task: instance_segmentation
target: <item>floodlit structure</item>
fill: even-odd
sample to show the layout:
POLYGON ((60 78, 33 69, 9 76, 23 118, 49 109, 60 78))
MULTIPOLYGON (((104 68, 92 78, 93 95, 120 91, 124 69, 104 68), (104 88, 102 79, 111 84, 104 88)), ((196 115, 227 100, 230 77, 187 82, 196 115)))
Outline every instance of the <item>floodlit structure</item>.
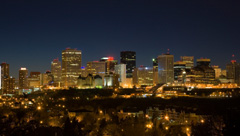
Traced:
POLYGON ((77 84, 77 80, 79 76, 81 71, 82 53, 80 50, 67 48, 66 50, 62 51, 62 80, 64 87, 68 87, 75 86, 77 84))
POLYGON ((174 80, 174 56, 169 54, 168 52, 167 54, 159 55, 158 58, 158 77, 159 83, 172 83, 174 80))

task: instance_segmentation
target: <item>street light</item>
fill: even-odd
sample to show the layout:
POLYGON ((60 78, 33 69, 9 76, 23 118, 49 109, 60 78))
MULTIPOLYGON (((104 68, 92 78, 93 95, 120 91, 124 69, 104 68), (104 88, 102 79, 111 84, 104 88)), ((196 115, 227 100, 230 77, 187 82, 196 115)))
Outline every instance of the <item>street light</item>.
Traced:
POLYGON ((37 110, 41 110, 41 106, 39 106, 38 105, 37 110))

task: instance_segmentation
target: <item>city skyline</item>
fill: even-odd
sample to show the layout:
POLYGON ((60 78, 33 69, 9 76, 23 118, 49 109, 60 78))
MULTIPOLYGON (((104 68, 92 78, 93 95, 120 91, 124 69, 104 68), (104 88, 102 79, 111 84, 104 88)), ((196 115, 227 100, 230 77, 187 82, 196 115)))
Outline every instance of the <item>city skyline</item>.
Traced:
POLYGON ((104 56, 113 56, 119 60, 120 51, 135 51, 137 54, 137 67, 141 65, 152 66, 151 58, 155 58, 170 49, 170 54, 174 54, 174 60, 180 60, 180 56, 193 56, 196 58, 206 57, 211 59, 213 65, 218 65, 225 70, 226 63, 230 62, 232 54, 235 54, 237 62, 239 62, 239 29, 240 17, 239 13, 238 2, 210 1, 194 1, 190 2, 178 1, 141 1, 136 2, 132 1, 111 1, 82 1, 62 2, 54 0, 50 2, 40 1, 35 1, 24 3, 17 1, 5 1, 1 2, 0 7, 1 18, 0 20, 1 38, 0 42, 1 48, 0 62, 7 62, 10 66, 10 74, 17 78, 19 67, 26 67, 31 71, 38 71, 43 72, 51 68, 50 64, 53 59, 57 58, 61 59, 61 51, 67 47, 76 48, 83 52, 82 63, 85 67, 87 62, 97 60, 104 56))
MULTIPOLYGON (((20 67, 13 67, 11 66, 16 64, 11 64, 5 61, 0 63, 5 63, 9 64, 10 69, 9 70, 10 76, 13 77, 18 78, 18 70, 22 68, 28 68, 28 70, 33 72, 35 71, 39 72, 44 73, 47 71, 51 71, 51 63, 55 60, 57 59, 58 60, 61 62, 62 62, 62 59, 60 55, 59 57, 53 58, 45 68, 47 67, 47 69, 30 69, 32 66, 31 62, 24 65, 20 65, 20 67), (28 67, 25 66, 28 65, 28 67), (17 69, 16 70, 16 71, 13 70, 17 69)), ((226 69, 226 65, 232 61, 232 60, 237 60, 235 61, 239 62, 238 59, 236 59, 236 55, 231 55, 231 57, 226 64, 217 64, 212 61, 212 60, 216 60, 214 58, 202 57, 197 58, 193 55, 191 56, 194 56, 194 66, 196 66, 197 62, 196 60, 202 58, 206 58, 211 59, 211 66, 216 66, 216 65, 223 69, 226 69)), ((138 62, 142 60, 139 60, 138 58, 138 54, 136 51, 136 61, 137 65, 135 66, 139 67, 140 66, 153 67, 152 63, 152 59, 155 57, 149 59, 149 60, 147 63, 149 64, 145 65, 138 62)), ((87 63, 94 61, 100 61, 100 60, 104 55, 99 58, 94 59, 96 60, 91 60, 87 62, 85 61, 87 60, 83 60, 81 61, 85 63, 81 65, 87 68, 87 63)), ((169 53, 174 56, 174 62, 182 61, 181 59, 181 55, 178 59, 174 54, 169 53)), ((120 53, 119 51, 119 56, 115 57, 111 56, 107 56, 108 57, 112 57, 118 61, 120 65, 120 53)), ((161 55, 166 53, 163 53, 156 56, 157 57, 161 55)), ((82 58, 84 58, 84 54, 83 53, 82 58)), ((75 49, 79 49, 77 48, 72 48, 75 49)), ((69 47, 65 48, 68 49, 69 47)), ((63 49, 62 51, 64 51, 63 49)), ((183 54, 182 56, 184 56, 183 54)), ((106 54, 105 56, 106 57, 106 54)))

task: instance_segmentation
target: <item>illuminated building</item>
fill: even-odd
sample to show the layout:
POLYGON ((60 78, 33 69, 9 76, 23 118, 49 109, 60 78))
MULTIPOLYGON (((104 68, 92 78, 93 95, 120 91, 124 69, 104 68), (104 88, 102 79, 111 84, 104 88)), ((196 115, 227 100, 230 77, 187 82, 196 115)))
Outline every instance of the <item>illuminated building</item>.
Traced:
POLYGON ((102 88, 103 86, 103 82, 102 77, 98 75, 94 76, 92 74, 88 74, 88 75, 87 77, 83 77, 80 75, 78 79, 78 85, 77 83, 78 88, 84 89, 87 88, 102 88))
POLYGON ((48 75, 45 73, 41 73, 40 76, 40 84, 41 86, 45 86, 48 85, 49 80, 48 79, 48 75))
POLYGON ((10 92, 11 90, 12 94, 15 89, 15 78, 14 77, 10 77, 9 80, 9 90, 10 92))
POLYGON ((227 70, 221 70, 221 75, 227 76, 227 70))
POLYGON ((40 74, 42 73, 38 72, 30 72, 30 76, 28 78, 28 87, 31 88, 37 88, 38 87, 39 89, 40 85, 40 74))
POLYGON ((139 86, 152 86, 153 84, 153 69, 152 67, 148 67, 140 66, 139 68, 135 68, 134 70, 133 79, 133 84, 139 86))
POLYGON ((82 66, 81 69, 80 75, 86 77, 88 74, 86 67, 82 66))
POLYGON ((159 83, 172 83, 174 80, 174 56, 169 54, 168 52, 167 54, 159 55, 158 58, 158 77, 159 83))
POLYGON ((215 80, 215 71, 211 66, 210 68, 210 64, 211 60, 209 59, 197 59, 197 66, 191 69, 192 74, 194 75, 191 82, 197 83, 210 84, 216 84, 217 82, 217 80, 215 80))
POLYGON ((226 68, 227 72, 227 77, 228 79, 232 79, 233 81, 239 85, 240 85, 240 64, 235 61, 237 60, 232 60, 231 63, 227 64, 226 68))
POLYGON ((78 77, 79 77, 81 71, 82 53, 80 50, 67 48, 66 50, 62 51, 62 81, 65 87, 68 87, 75 86, 77 82, 78 77))
POLYGON ((9 64, 5 63, 2 63, 1 66, 1 86, 2 84, 1 88, 3 93, 7 93, 9 90, 9 78, 10 80, 9 72, 9 64))
POLYGON ((222 75, 222 71, 220 67, 219 69, 219 66, 212 66, 215 71, 215 77, 216 79, 220 77, 222 75))
POLYGON ((25 68, 21 68, 19 71, 19 89, 28 89, 28 70, 25 68))
POLYGON ((181 75, 185 72, 186 66, 186 62, 180 61, 176 61, 178 62, 174 62, 174 80, 178 80, 179 79, 179 75, 181 75))
POLYGON ((122 85, 126 84, 126 64, 119 64, 115 66, 115 74, 118 74, 119 76, 119 80, 120 86, 124 86, 122 85))
POLYGON ((186 69, 190 69, 194 67, 194 56, 181 56, 181 61, 185 62, 186 64, 186 69))
POLYGON ((107 63, 106 64, 106 72, 109 73, 114 71, 115 65, 117 65, 117 63, 118 63, 116 59, 115 61, 113 57, 103 57, 103 59, 102 57, 100 61, 103 62, 107 63))
POLYGON ((108 74, 104 76, 104 86, 107 87, 113 87, 113 74, 108 74))
POLYGON ((58 83, 57 84, 61 82, 61 71, 62 73, 61 69, 62 71, 61 67, 61 63, 58 59, 54 59, 51 63, 51 72, 54 78, 54 83, 58 83))
POLYGON ((136 52, 132 51, 122 51, 120 56, 121 56, 120 60, 121 64, 126 64, 126 77, 128 78, 132 78, 132 74, 135 67, 136 69, 136 52))
POLYGON ((153 83, 154 85, 158 84, 158 59, 156 58, 154 58, 152 59, 153 63, 153 83))
POLYGON ((97 61, 91 61, 93 62, 88 62, 87 65, 87 72, 88 74, 92 74, 93 76, 97 75, 100 75, 101 77, 105 77, 104 76, 106 72, 106 67, 105 62, 97 61))

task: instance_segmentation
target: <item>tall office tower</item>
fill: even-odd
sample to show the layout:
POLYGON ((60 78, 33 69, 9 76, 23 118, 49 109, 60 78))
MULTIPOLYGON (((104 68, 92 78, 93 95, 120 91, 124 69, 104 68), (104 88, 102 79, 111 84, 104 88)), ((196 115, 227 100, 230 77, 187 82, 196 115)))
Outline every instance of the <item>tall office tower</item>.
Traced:
POLYGON ((181 61, 185 62, 186 64, 186 69, 190 69, 194 67, 194 56, 181 56, 181 61))
POLYGON ((174 62, 174 80, 179 80, 179 76, 184 74, 182 73, 185 72, 186 66, 186 62, 180 61, 176 61, 178 62, 174 62))
POLYGON ((28 78, 28 87, 31 88, 39 88, 40 86, 40 74, 42 73, 38 72, 30 72, 30 76, 28 78))
POLYGON ((77 80, 80 74, 81 70, 82 52, 80 50, 67 48, 66 50, 62 51, 62 81, 64 86, 67 87, 75 86, 77 84, 77 80))
POLYGON ((60 63, 59 59, 54 59, 51 64, 51 74, 53 75, 54 79, 54 83, 60 83, 61 81, 61 71, 62 73, 61 69, 62 71, 61 66, 61 61, 60 63))
POLYGON ((220 66, 212 66, 212 67, 215 71, 215 78, 219 78, 222 74, 222 72, 221 68, 218 67, 220 66))
POLYGON ((19 89, 28 89, 28 70, 25 68, 21 68, 19 71, 19 89))
POLYGON ((9 80, 9 89, 12 94, 15 89, 15 84, 16 86, 15 82, 15 78, 14 77, 10 77, 9 80))
POLYGON ((200 58, 202 59, 197 59, 197 66, 191 69, 192 74, 193 72, 194 77, 192 81, 192 82, 196 83, 211 84, 216 84, 217 82, 217 80, 215 78, 215 71, 210 65, 211 60, 206 58, 200 58))
POLYGON ((114 57, 103 57, 103 59, 102 57, 100 61, 103 62, 107 63, 106 64, 106 73, 108 73, 108 74, 115 71, 114 70, 115 64, 116 66, 118 62, 116 61, 118 60, 114 60, 114 57))
POLYGON ((92 74, 94 76, 99 75, 103 78, 105 76, 106 70, 106 64, 105 66, 106 63, 105 62, 93 61, 92 62, 88 62, 87 65, 87 72, 88 74, 92 74))
POLYGON ((162 54, 164 55, 159 55, 158 58, 158 79, 160 84, 163 83, 170 83, 174 82, 174 56, 169 54, 162 54))
POLYGON ((136 68, 136 52, 132 51, 122 51, 121 54, 120 62, 123 64, 126 64, 126 68, 127 72, 126 77, 128 78, 132 78, 134 68, 136 68))
POLYGON ((152 86, 153 84, 153 69, 152 67, 148 67, 140 66, 139 68, 135 68, 134 70, 133 79, 133 84, 139 86, 152 86))
POLYGON ((154 58, 152 59, 153 63, 153 83, 154 85, 158 84, 158 59, 156 58, 154 58))
POLYGON ((233 79, 235 83, 238 83, 236 84, 240 85, 240 63, 237 63, 236 60, 232 60, 231 63, 227 64, 226 68, 227 74, 227 78, 229 79, 233 79))
POLYGON ((10 80, 9 71, 9 64, 5 63, 2 63, 1 66, 1 83, 2 87, 1 85, 2 91, 3 93, 7 93, 9 90, 9 78, 10 80))
POLYGON ((124 86, 122 85, 126 84, 126 64, 117 64, 119 65, 115 65, 115 74, 118 74, 119 76, 119 80, 120 86, 124 86))

